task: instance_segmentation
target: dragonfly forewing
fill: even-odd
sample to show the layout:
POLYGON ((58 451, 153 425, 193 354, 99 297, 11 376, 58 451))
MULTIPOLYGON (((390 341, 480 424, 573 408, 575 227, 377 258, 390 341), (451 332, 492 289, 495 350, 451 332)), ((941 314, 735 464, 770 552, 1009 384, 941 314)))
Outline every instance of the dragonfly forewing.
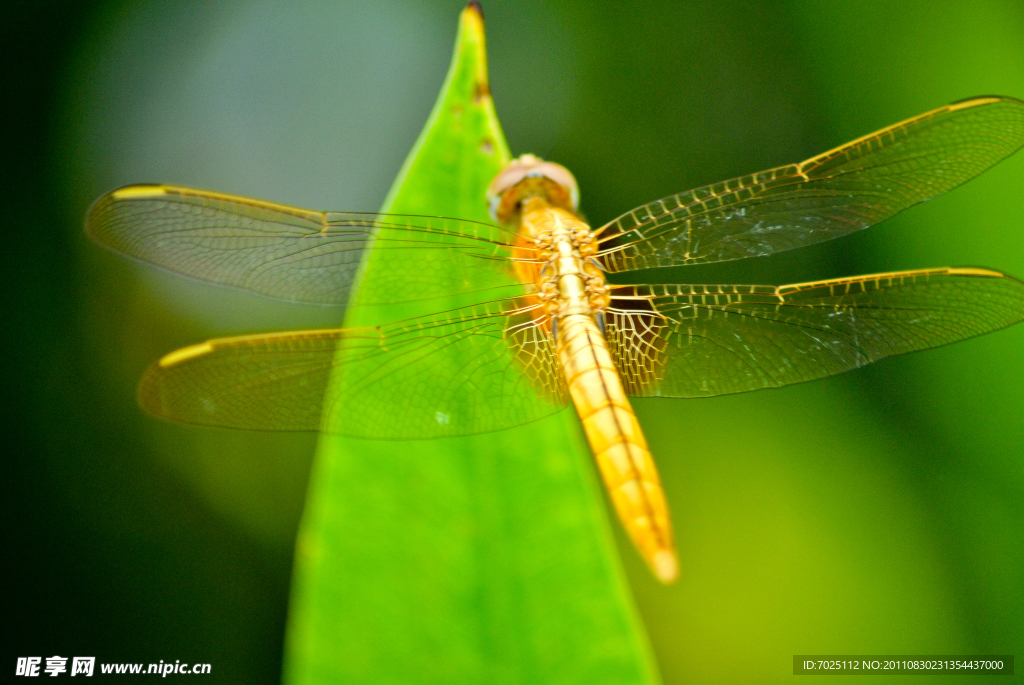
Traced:
POLYGON ((911 206, 945 192, 969 180, 1024 146, 1024 102, 1008 97, 986 97, 951 104, 894 125, 807 160, 670 196, 637 208, 598 229, 602 264, 611 272, 732 260, 772 254, 830 240, 871 226, 911 206))
MULTIPOLYGON (((450 218, 313 211, 213 192, 166 185, 140 185, 115 190, 96 201, 87 215, 86 230, 92 239, 122 254, 195 279, 248 290, 277 299, 327 305, 346 306, 358 276, 361 262, 368 248, 388 252, 391 274, 374 278, 375 297, 366 297, 361 304, 408 302, 447 297, 457 293, 480 293, 478 300, 518 296, 530 289, 516 278, 510 261, 514 236, 496 225, 450 218)), ((530 260, 530 248, 517 248, 516 258, 530 260)))

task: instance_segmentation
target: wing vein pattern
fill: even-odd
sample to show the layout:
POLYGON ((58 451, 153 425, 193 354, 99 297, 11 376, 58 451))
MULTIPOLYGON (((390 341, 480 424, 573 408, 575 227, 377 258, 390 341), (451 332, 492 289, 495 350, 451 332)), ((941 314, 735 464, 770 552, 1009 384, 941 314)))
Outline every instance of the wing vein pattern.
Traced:
POLYGON ((614 286, 606 325, 610 348, 629 396, 700 397, 777 387, 833 375, 891 356, 948 344, 1024 321, 1024 283, 996 271, 970 268, 946 268, 881 274, 782 286, 742 285, 680 285, 614 286))
POLYGON ((658 200, 628 212, 599 229, 600 257, 607 271, 614 272, 722 261, 767 255, 830 240, 878 223, 906 208, 957 187, 1024 146, 1024 102, 1010 98, 977 98, 939 108, 856 140, 805 161, 706 186, 658 200))
MULTIPOLYGON (((100 198, 88 211, 86 232, 99 243, 122 254, 192 278, 251 291, 281 300, 340 306, 347 305, 366 249, 388 251, 392 275, 374 279, 379 299, 369 298, 362 304, 409 302, 445 297, 455 293, 486 292, 490 300, 528 293, 533 286, 516 280, 511 264, 513 234, 500 227, 472 221, 450 218, 312 211, 219 193, 165 185, 123 187, 100 198)), ((529 260, 532 249, 519 247, 516 257, 529 260)))
POLYGON ((188 423, 256 430, 318 430, 361 438, 418 439, 483 433, 531 422, 561 409, 567 403, 567 393, 555 352, 533 298, 516 298, 491 302, 366 329, 327 329, 216 339, 169 354, 148 370, 139 387, 140 402, 152 414, 188 423))

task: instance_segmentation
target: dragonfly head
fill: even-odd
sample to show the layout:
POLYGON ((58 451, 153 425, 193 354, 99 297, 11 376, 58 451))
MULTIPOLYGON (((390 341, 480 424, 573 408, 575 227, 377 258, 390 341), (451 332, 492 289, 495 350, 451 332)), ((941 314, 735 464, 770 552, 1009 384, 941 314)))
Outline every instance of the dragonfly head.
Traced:
POLYGON ((551 204, 575 212, 578 206, 579 196, 578 186, 574 177, 570 171, 559 164, 545 161, 531 154, 525 154, 511 162, 495 176, 487 190, 487 198, 491 216, 500 223, 510 223, 521 210, 522 202, 530 197, 540 196, 551 204))

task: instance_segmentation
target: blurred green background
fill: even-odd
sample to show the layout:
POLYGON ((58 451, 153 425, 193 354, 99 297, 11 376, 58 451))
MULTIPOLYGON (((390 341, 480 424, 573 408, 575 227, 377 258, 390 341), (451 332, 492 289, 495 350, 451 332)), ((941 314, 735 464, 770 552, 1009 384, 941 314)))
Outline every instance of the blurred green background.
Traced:
MULTIPOLYGON (((162 424, 143 415, 133 401, 142 368, 168 350, 216 335, 337 324, 339 312, 284 304, 191 282, 130 264, 86 242, 80 222, 92 198, 129 182, 159 181, 208 188, 313 208, 375 211, 430 110, 447 69, 460 1, 294 2, 14 2, 10 10, 8 163, 4 306, 8 513, 10 665, 16 655, 96 654, 101 661, 210 661, 219 682, 270 683, 279 679, 292 553, 315 437, 221 431, 162 424)), ((789 679, 794 653, 1024 653, 1024 326, 804 386, 708 400, 649 400, 635 402, 673 506, 683 579, 670 589, 656 585, 622 536, 619 549, 666 682, 768 682, 789 679)), ((596 225, 653 198, 805 157, 947 102, 982 93, 1024 97, 1024 4, 1010 0, 966 3, 684 2, 487 2, 492 93, 513 153, 534 152, 565 164, 578 176, 586 215, 596 225)), ((1024 277, 1024 154, 1019 154, 973 182, 860 235, 759 261, 675 270, 665 281, 781 283, 878 271, 952 265, 988 266, 1024 277)))

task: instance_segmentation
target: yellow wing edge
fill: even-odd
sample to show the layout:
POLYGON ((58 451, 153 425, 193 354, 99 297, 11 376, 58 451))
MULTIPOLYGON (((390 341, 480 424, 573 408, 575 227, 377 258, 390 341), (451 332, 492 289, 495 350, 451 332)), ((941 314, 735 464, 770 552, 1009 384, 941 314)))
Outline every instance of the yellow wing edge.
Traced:
POLYGON ((164 368, 174 366, 187 360, 207 354, 214 350, 213 341, 207 341, 202 343, 191 345, 171 352, 161 357, 157 363, 159 367, 164 368))
POLYGON ((776 287, 776 293, 781 296, 796 291, 823 287, 848 286, 863 283, 898 280, 908 278, 938 276, 942 275, 969 276, 988 278, 1009 278, 1006 274, 989 269, 973 267, 941 267, 939 268, 878 273, 800 283, 782 285, 776 287))
MULTIPOLYGON (((668 291, 658 294, 643 295, 627 294, 631 289, 642 288, 664 288, 683 287, 713 289, 737 287, 762 288, 761 294, 774 294, 780 296, 802 290, 824 287, 847 286, 858 284, 921 277, 944 276, 961 276, 1017 280, 1013 276, 990 269, 977 267, 937 267, 939 268, 885 272, 781 285, 744 284, 740 286, 709 284, 661 285, 649 285, 623 284, 610 286, 612 297, 618 299, 653 299, 674 294, 668 291)), ((718 290, 709 290, 698 294, 710 295, 725 294, 718 290)))
POLYGON ((204 342, 183 347, 166 354, 157 361, 155 365, 164 369, 179 365, 190 360, 212 353, 224 348, 257 343, 269 343, 312 338, 353 338, 359 336, 370 338, 377 338, 381 335, 377 328, 333 328, 329 329, 312 329, 297 331, 288 331, 276 333, 255 334, 211 339, 204 342))
MULTIPOLYGON (((152 198, 163 196, 175 196, 236 203, 256 208, 297 216, 327 226, 327 212, 311 210, 224 193, 164 184, 141 184, 127 186, 113 190, 105 196, 117 200, 130 200, 152 198)), ((101 198, 97 201, 98 205, 105 198, 101 198)))
POLYGON ((867 134, 850 141, 798 163, 797 167, 801 173, 808 167, 837 155, 864 142, 882 137, 894 131, 939 115, 1001 102, 1016 102, 1024 104, 1014 98, 993 96, 982 96, 968 99, 945 105, 928 111, 867 134))

